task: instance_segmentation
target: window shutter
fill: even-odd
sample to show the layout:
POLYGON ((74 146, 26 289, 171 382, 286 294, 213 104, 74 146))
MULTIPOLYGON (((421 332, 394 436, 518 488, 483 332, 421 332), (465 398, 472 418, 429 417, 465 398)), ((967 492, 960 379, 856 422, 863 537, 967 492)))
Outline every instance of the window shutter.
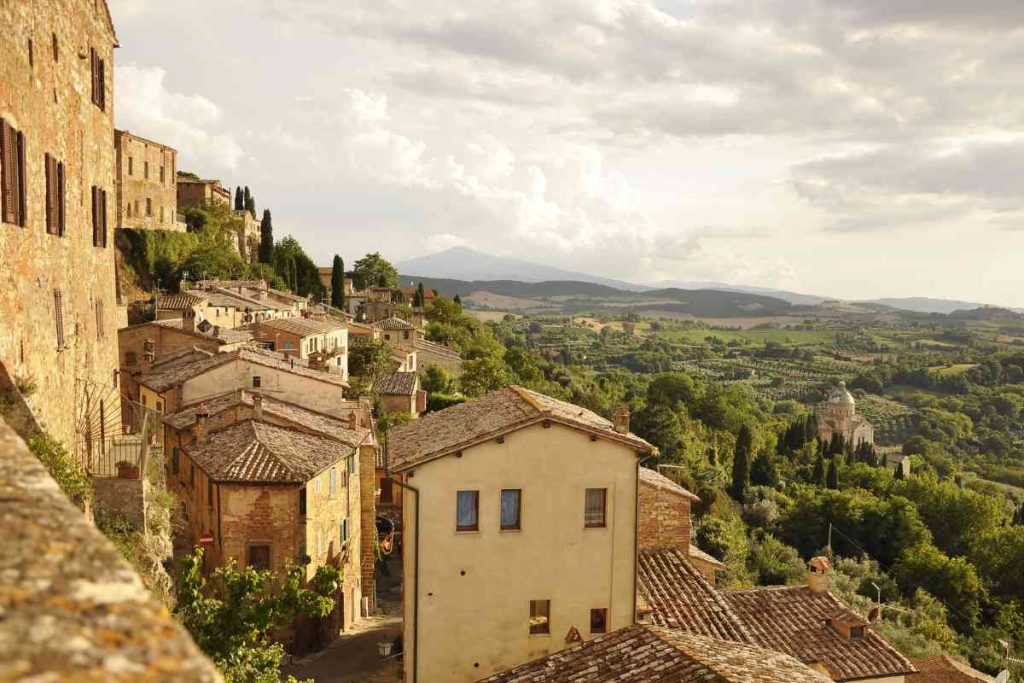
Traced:
POLYGON ((92 186, 92 200, 91 204, 92 212, 92 226, 93 242, 94 246, 98 246, 98 189, 96 186, 92 186))
POLYGON ((102 230, 101 237, 102 242, 101 246, 105 248, 107 245, 107 198, 107 194, 106 190, 100 190, 101 196, 101 226, 102 230))
POLYGON ((26 215, 27 211, 26 200, 25 175, 25 141, 24 134, 19 131, 16 136, 17 142, 17 161, 15 165, 18 181, 17 180, 18 209, 17 224, 23 227, 26 225, 26 215))
POLYGON ((101 110, 105 110, 105 60, 98 59, 99 70, 98 85, 99 101, 98 103, 101 110))
POLYGON ((62 293, 59 289, 54 291, 55 321, 57 344, 58 350, 64 349, 65 343, 62 293))
POLYGON ((58 218, 58 233, 62 238, 65 234, 66 229, 65 216, 65 172, 64 162, 57 163, 57 175, 58 179, 57 186, 58 218))
POLYGON ((105 339, 104 318, 104 305, 102 299, 97 299, 95 303, 96 321, 97 337, 97 341, 102 341, 105 339))
POLYGON ((56 233, 55 208, 56 199, 55 195, 54 186, 56 180, 52 162, 52 157, 47 153, 45 157, 46 212, 46 232, 50 234, 56 233))
POLYGON ((90 59, 91 81, 91 100, 93 104, 97 104, 97 94, 98 90, 97 85, 97 77, 98 73, 97 56, 96 52, 94 48, 90 48, 90 59))
POLYGON ((6 223, 14 223, 14 208, 15 204, 13 191, 15 178, 14 173, 14 144, 12 138, 12 129, 6 120, 0 119, 0 165, 2 165, 2 177, 0 177, 0 200, 2 200, 2 221, 6 223))

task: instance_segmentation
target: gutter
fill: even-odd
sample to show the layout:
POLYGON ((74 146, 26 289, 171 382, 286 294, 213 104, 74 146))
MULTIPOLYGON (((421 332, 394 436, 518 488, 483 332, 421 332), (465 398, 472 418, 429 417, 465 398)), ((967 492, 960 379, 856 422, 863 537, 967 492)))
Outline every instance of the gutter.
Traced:
POLYGON ((412 630, 413 655, 411 664, 412 672, 411 683, 417 683, 418 677, 418 662, 419 646, 418 641, 419 587, 420 548, 421 544, 420 535, 420 491, 416 488, 391 477, 386 443, 384 449, 384 458, 386 478, 388 481, 414 493, 416 499, 414 532, 415 542, 414 567, 413 573, 415 589, 413 593, 413 619, 412 630))

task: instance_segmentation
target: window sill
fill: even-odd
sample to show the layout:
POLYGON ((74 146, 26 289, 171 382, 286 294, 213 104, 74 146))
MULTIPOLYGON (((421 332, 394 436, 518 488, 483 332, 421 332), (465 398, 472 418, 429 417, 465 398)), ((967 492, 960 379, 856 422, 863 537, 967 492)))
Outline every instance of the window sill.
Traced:
POLYGON ((546 633, 530 633, 529 636, 531 638, 550 638, 552 633, 548 632, 546 633))
POLYGON ((511 528, 502 528, 501 527, 500 532, 504 533, 507 532, 520 532, 522 531, 521 527, 517 527, 513 528, 509 527, 511 528))
POLYGON ((471 535, 480 533, 480 529, 456 529, 456 534, 461 535, 471 535))

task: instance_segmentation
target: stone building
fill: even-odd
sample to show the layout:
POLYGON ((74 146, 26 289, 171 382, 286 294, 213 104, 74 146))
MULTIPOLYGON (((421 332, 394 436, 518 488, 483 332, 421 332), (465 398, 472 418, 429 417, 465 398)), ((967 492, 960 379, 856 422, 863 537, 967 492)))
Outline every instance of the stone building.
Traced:
POLYGON ((408 372, 396 372, 382 375, 375 380, 373 386, 373 393, 380 397, 385 412, 389 414, 396 413, 404 414, 417 419, 426 409, 426 392, 420 388, 419 374, 413 370, 408 372))
POLYGON ((252 325, 249 329, 257 343, 267 349, 278 351, 289 357, 295 357, 331 365, 338 369, 344 378, 348 378, 348 331, 344 322, 333 318, 310 318, 300 316, 263 321, 252 325))
POLYGON ((509 387, 394 428, 388 434, 388 466, 403 477, 403 542, 404 664, 406 681, 473 681, 565 648, 564 634, 573 626, 589 638, 634 624, 638 461, 654 452, 654 446, 629 433, 627 421, 610 422, 589 411, 518 387, 509 387))
POLYGON ((379 330, 381 334, 381 338, 391 346, 400 346, 404 345, 411 348, 414 341, 423 339, 424 335, 423 330, 418 328, 407 322, 397 317, 390 317, 385 319, 372 323, 372 327, 379 330))
POLYGON ((116 200, 114 207, 117 228, 156 229, 183 231, 187 228, 184 223, 178 220, 176 177, 176 149, 132 134, 127 131, 115 130, 114 139, 116 163, 116 200))
POLYGON ((74 451, 84 455, 89 444, 120 430, 116 329, 126 316, 117 296, 113 240, 115 192, 113 50, 118 44, 105 0, 71 0, 63 1, 0 2, 0 187, 0 366, 20 389, 36 389, 28 399, 34 413, 45 428, 74 451))
POLYGON ((200 179, 179 174, 176 178, 176 187, 177 203, 179 210, 200 206, 206 203, 217 203, 231 205, 231 195, 229 190, 224 188, 220 180, 212 179, 200 179))
POLYGON ((840 434, 845 442, 855 446, 861 443, 874 443, 874 429, 871 423, 864 417, 856 413, 856 402, 852 394, 847 390, 845 382, 840 382, 838 386, 830 392, 826 402, 819 410, 818 414, 819 428, 819 437, 823 442, 828 443, 836 433, 840 434))

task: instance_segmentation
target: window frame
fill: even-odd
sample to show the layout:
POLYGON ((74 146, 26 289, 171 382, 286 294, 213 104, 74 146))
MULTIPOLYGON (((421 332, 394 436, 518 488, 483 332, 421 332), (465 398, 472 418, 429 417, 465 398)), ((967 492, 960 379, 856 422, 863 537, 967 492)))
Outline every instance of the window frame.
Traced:
POLYGON ((522 528, 522 489, 503 489, 500 491, 499 504, 499 527, 501 531, 520 531, 522 528), (505 520, 505 500, 506 494, 515 494, 516 499, 515 516, 514 523, 507 524, 505 520))
POLYGON ((551 603, 550 599, 543 599, 539 600, 530 600, 529 621, 529 636, 540 635, 550 635, 551 631, 551 603), (543 618, 543 621, 539 621, 535 625, 534 620, 543 618))
POLYGON ((262 388, 262 375, 251 375, 251 388, 258 389, 262 388))
POLYGON ((246 567, 261 570, 270 570, 272 567, 272 544, 268 542, 252 542, 247 544, 246 561, 246 567), (259 564, 253 562, 253 549, 266 549, 266 566, 259 566, 259 564))
POLYGON ((590 613, 590 634, 604 634, 608 632, 608 608, 591 608, 590 613), (599 616, 600 624, 599 628, 595 628, 595 616, 599 616))
POLYGON ((2 172, 0 179, 0 222, 25 228, 27 221, 27 211, 25 173, 25 138, 23 133, 11 125, 7 120, 0 118, 0 165, 2 172))
POLYGON ((608 493, 608 488, 585 488, 584 505, 584 528, 590 529, 593 528, 607 528, 607 514, 608 510, 607 505, 608 493), (601 507, 600 511, 601 517, 600 522, 591 521, 590 516, 590 496, 595 493, 599 493, 601 497, 601 507))
POLYGON ((478 532, 480 519, 479 510, 479 490, 460 490, 456 492, 455 529, 457 533, 466 532, 478 532), (460 502, 464 494, 471 497, 473 514, 473 521, 472 525, 466 525, 460 524, 459 514, 460 502))

